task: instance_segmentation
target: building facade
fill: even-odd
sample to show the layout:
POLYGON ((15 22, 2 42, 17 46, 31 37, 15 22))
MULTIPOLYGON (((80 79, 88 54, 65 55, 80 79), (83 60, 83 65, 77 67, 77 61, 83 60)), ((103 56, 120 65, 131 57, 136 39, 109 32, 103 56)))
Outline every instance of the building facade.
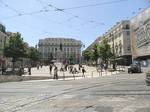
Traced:
POLYGON ((2 25, 0 23, 0 68, 2 65, 3 64, 6 62, 6 58, 4 56, 4 48, 6 43, 8 42, 9 38, 2 25))
MULTIPOLYGON (((128 20, 124 20, 120 22, 119 22, 109 30, 101 37, 103 38, 107 38, 108 42, 109 46, 110 45, 112 52, 115 56, 115 60, 116 60, 118 64, 124 65, 128 65, 131 64, 132 60, 131 51, 131 47, 130 32, 130 21, 128 20)), ((100 42, 101 43, 103 39, 101 39, 100 42)))
POLYGON ((81 58, 81 51, 82 43, 81 41, 70 38, 47 38, 45 39, 40 39, 38 45, 38 49, 41 55, 41 59, 47 61, 52 59, 52 58, 58 61, 64 62, 65 61, 69 61, 72 57, 73 63, 79 63, 81 58))
POLYGON ((132 52, 132 56, 133 60, 137 60, 140 61, 143 66, 150 66, 150 7, 146 9, 139 14, 135 17, 131 19, 131 40, 132 52))

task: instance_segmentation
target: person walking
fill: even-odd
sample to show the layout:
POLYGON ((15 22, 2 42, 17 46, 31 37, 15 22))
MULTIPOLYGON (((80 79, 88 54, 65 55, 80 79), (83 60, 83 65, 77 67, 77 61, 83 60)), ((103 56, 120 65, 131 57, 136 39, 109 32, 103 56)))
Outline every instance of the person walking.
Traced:
POLYGON ((39 70, 39 64, 37 64, 37 70, 39 70))
POLYGON ((29 75, 31 75, 31 65, 29 65, 28 68, 29 75))
POLYGON ((57 79, 58 81, 58 68, 56 66, 54 69, 54 79, 57 79))
POLYGON ((85 77, 84 73, 86 72, 83 66, 82 69, 82 77, 85 77))
POLYGON ((52 70, 53 66, 51 64, 49 65, 50 75, 52 74, 52 70))

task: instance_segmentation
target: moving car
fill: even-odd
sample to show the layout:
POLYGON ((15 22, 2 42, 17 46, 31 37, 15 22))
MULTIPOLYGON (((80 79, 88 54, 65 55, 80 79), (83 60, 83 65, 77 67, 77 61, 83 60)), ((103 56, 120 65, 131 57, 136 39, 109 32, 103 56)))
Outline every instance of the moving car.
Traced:
POLYGON ((141 66, 137 64, 131 64, 128 68, 128 73, 141 73, 142 71, 141 70, 141 66))

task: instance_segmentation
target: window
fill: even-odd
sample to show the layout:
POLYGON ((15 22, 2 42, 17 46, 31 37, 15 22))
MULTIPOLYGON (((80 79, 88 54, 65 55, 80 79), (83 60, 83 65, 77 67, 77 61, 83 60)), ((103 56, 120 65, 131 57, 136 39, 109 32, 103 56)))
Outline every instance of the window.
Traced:
POLYGON ((131 49, 130 45, 129 47, 128 45, 127 50, 130 51, 131 49))
POLYGON ((130 28, 128 24, 127 26, 126 24, 125 29, 129 29, 130 28))
POLYGON ((126 34, 127 35, 129 36, 130 35, 130 31, 127 31, 126 34))

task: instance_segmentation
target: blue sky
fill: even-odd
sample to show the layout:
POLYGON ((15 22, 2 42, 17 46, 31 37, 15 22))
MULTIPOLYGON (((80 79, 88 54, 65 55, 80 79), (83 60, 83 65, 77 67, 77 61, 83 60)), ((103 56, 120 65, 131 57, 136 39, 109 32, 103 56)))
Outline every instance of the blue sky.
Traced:
POLYGON ((74 38, 80 40, 84 43, 86 47, 92 43, 97 37, 103 34, 114 25, 118 22, 125 19, 130 19, 139 13, 144 9, 150 6, 150 0, 0 0, 0 22, 6 26, 7 31, 16 32, 20 32, 25 41, 29 43, 29 45, 34 46, 37 44, 39 39, 51 37, 57 37, 74 38), (86 5, 88 7, 82 7, 86 5), (65 10, 58 10, 63 9, 65 10))

